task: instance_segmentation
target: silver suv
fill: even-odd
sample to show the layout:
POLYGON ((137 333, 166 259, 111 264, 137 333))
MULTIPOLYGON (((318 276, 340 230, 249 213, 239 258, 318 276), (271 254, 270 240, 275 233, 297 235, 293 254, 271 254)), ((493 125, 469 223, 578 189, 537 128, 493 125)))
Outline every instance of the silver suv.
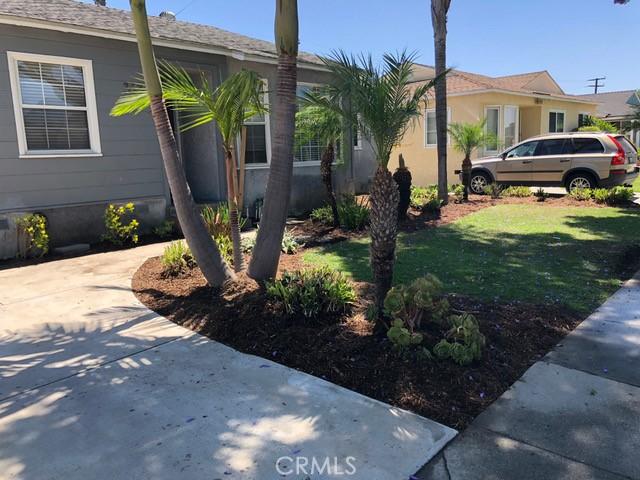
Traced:
POLYGON ((472 162, 472 172, 470 180, 470 188, 473 193, 483 193, 486 186, 493 182, 503 185, 563 186, 570 190, 577 188, 592 188, 631 184, 638 174, 638 150, 624 135, 614 134, 578 132, 572 133, 549 134, 530 138, 506 150, 499 156, 479 159, 472 162))

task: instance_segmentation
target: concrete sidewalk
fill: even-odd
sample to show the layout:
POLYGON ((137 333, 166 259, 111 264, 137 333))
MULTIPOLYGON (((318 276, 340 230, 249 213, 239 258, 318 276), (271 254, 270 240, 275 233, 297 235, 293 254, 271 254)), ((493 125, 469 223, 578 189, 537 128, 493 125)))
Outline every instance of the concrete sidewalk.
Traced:
POLYGON ((416 476, 421 479, 444 480, 503 479, 507 480, 570 479, 582 480, 597 479, 640 479, 640 463, 637 456, 640 451, 640 274, 628 282, 541 361, 535 364, 504 394, 474 421, 470 427, 450 444, 416 476))
POLYGON ((160 254, 164 245, 152 245, 123 251, 95 255, 0 271, 0 479, 32 480, 215 479, 341 478, 395 480, 409 477, 455 436, 456 432, 437 423, 362 396, 322 380, 257 357, 243 354, 178 326, 142 306, 130 291, 130 276, 147 257, 160 254))

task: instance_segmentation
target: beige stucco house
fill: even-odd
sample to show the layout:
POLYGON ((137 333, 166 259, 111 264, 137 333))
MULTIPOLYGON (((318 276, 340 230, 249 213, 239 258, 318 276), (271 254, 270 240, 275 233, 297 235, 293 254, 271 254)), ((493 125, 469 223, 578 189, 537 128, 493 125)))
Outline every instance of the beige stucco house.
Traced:
MULTIPOLYGON (((500 77, 490 77, 457 70, 453 70, 447 77, 448 122, 476 122, 486 119, 486 129, 494 134, 499 139, 497 143, 475 153, 474 157, 496 154, 505 148, 535 135, 551 132, 571 131, 577 129, 582 115, 592 115, 596 113, 597 101, 566 94, 547 71, 500 77)), ((407 132, 401 144, 394 148, 389 169, 396 169, 398 154, 402 153, 413 177, 413 184, 422 186, 437 183, 437 164, 435 102, 431 93, 424 113, 407 132)), ((450 183, 458 183, 458 178, 453 171, 460 168, 463 157, 449 141, 448 154, 448 178, 450 183)), ((434 68, 417 64, 413 72, 414 82, 418 85, 434 76, 434 68)))

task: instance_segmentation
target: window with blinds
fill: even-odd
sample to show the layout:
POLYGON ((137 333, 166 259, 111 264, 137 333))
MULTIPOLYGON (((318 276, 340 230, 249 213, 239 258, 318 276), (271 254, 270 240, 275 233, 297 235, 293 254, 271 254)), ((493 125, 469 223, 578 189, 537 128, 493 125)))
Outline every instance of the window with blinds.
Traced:
POLYGON ((60 61, 57 57, 47 57, 12 53, 9 57, 16 107, 16 113, 21 154, 84 153, 99 153, 97 134, 97 122, 93 89, 91 84, 91 98, 88 91, 88 81, 90 62, 81 60, 67 59, 69 63, 60 61), (88 102, 89 97, 94 102, 88 102))

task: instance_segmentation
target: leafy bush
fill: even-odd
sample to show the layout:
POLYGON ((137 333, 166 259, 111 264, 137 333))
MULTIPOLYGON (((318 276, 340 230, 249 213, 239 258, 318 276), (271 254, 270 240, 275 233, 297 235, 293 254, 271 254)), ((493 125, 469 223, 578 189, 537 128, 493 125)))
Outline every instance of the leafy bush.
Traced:
POLYGON ((224 260, 229 263, 232 263, 233 259, 233 244, 229 235, 220 234, 216 237, 213 237, 217 245, 221 255, 224 260))
POLYGON ((599 188, 593 190, 593 197, 596 203, 605 203, 609 205, 617 205, 629 202, 633 197, 633 191, 632 187, 617 186, 610 189, 599 188))
POLYGON ((167 238, 173 235, 175 228, 175 223, 170 220, 164 220, 160 225, 156 226, 153 230, 154 234, 161 238, 167 238))
POLYGON ((574 199, 578 201, 585 201, 593 199, 593 190, 588 188, 574 188, 569 192, 569 196, 574 199))
POLYGON ((289 230, 285 229, 282 240, 281 245, 281 249, 282 253, 291 255, 296 253, 299 247, 298 243, 293 235, 289 230))
POLYGON ((500 198, 502 194, 502 186, 499 185, 495 183, 491 183, 484 188, 484 193, 491 196, 491 198, 496 199, 500 198))
POLYGON ((534 195, 536 198, 538 202, 544 202, 549 195, 542 187, 540 187, 535 191, 534 195))
POLYGON ((285 272, 281 278, 267 283, 267 293, 269 297, 281 303, 285 310, 286 314, 292 316, 301 315, 307 318, 311 318, 329 314, 338 314, 346 312, 356 299, 355 291, 350 281, 342 274, 325 267, 285 272))
POLYGON ((456 184, 451 186, 451 190, 456 197, 458 198, 462 198, 464 194, 465 187, 461 184, 456 184))
MULTIPOLYGON (((343 196, 337 203, 339 218, 341 227, 346 230, 353 230, 355 231, 364 229, 367 225, 369 221, 369 208, 365 199, 349 195, 350 196, 343 196)), ((315 209, 311 212, 310 218, 315 221, 329 225, 333 225, 333 214, 330 206, 326 205, 315 209)))
POLYGON ((49 249, 49 236, 47 230, 47 224, 46 217, 40 214, 35 213, 25 215, 17 219, 16 223, 20 230, 25 233, 27 239, 26 252, 23 253, 25 257, 37 256, 41 257, 48 253, 49 249))
POLYGON ((587 116, 584 125, 577 130, 583 132, 594 132, 617 133, 619 129, 613 124, 599 118, 591 116, 587 116))
POLYGON ((431 206, 435 205, 435 201, 434 203, 433 200, 437 200, 437 185, 433 185, 426 187, 422 187, 412 186, 411 189, 410 201, 411 207, 421 210, 427 204, 431 202, 431 206))
POLYGON ((510 186, 501 192, 503 196, 512 197, 518 197, 523 198, 531 196, 531 191, 529 187, 523 186, 510 186))
POLYGON ((196 263, 194 258, 186 242, 181 240, 169 243, 165 248, 161 260, 163 267, 163 274, 166 276, 176 276, 188 269, 195 267, 196 263))
POLYGON ((417 279, 408 285, 399 285, 389 290, 384 303, 385 313, 392 318, 392 326, 386 334, 396 348, 402 349, 412 345, 419 345, 422 341, 422 335, 414 330, 420 328, 423 320, 434 322, 440 324, 445 320, 449 307, 448 301, 442 297, 442 284, 434 275, 429 275, 417 279))
MULTIPOLYGON (((228 205, 226 202, 213 205, 207 205, 202 208, 201 213, 209 233, 215 238, 222 236, 231 237, 230 217, 228 205)), ((241 230, 246 223, 246 218, 239 216, 239 224, 241 230)))
POLYGON ((124 216, 133 216, 136 207, 131 202, 126 204, 117 206, 117 205, 110 204, 105 211, 104 217, 104 221, 106 229, 106 233, 102 236, 103 240, 110 242, 116 245, 124 245, 127 243, 137 244, 139 239, 138 232, 139 222, 133 217, 127 224, 123 223, 124 216))
POLYGON ((449 317, 450 328, 443 339, 434 346, 433 352, 439 359, 450 359, 461 365, 467 365, 472 362, 481 358, 482 350, 485 345, 485 336, 480 332, 479 325, 475 317, 470 314, 464 313, 460 315, 453 315, 449 317))

